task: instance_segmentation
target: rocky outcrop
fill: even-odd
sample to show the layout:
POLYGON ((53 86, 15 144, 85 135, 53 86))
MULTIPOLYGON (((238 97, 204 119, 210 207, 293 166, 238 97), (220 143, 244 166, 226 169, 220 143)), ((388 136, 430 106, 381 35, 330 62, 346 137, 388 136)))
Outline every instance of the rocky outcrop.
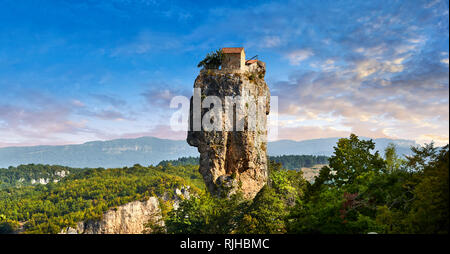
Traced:
MULTIPOLYGON (((265 63, 261 61, 254 61, 242 70, 202 70, 195 81, 194 88, 201 88, 201 101, 210 96, 216 96, 221 99, 223 109, 227 109, 226 97, 232 97, 241 96, 242 102, 234 106, 234 111, 245 112, 234 119, 230 119, 225 111, 214 118, 222 121, 223 127, 231 122, 233 129, 227 129, 208 131, 203 128, 201 130, 195 129, 194 124, 195 119, 194 114, 196 109, 194 104, 195 96, 191 99, 190 124, 187 141, 192 146, 197 147, 200 154, 200 165, 199 169, 210 192, 220 195, 224 194, 229 195, 241 190, 245 198, 252 199, 264 185, 268 179, 266 150, 267 144, 267 132, 266 123, 269 112, 270 94, 268 87, 264 80, 265 72, 265 63), (256 126, 249 121, 249 116, 256 117, 256 126), (244 128, 240 130, 238 124, 243 123, 244 128), (258 98, 263 99, 258 105, 258 98), (257 110, 257 117, 253 109, 257 110)), ((201 118, 208 112, 208 108, 202 108, 201 113, 201 118)))
POLYGON ((163 201, 171 201, 173 209, 178 209, 180 202, 185 199, 190 199, 191 195, 189 189, 190 191, 190 186, 186 186, 181 188, 176 188, 174 191, 174 193, 171 193, 165 192, 163 195, 159 196, 163 201))
MULTIPOLYGON (((151 197, 145 201, 134 201, 118 207, 109 210, 103 214, 102 219, 98 220, 91 220, 78 222, 76 228, 69 227, 61 231, 62 234, 136 234, 149 233, 153 229, 146 227, 147 222, 152 222, 152 224, 162 227, 164 226, 164 222, 162 219, 160 206, 158 197, 151 197)), ((164 193, 160 198, 165 201, 173 201, 173 208, 177 209, 182 199, 190 199, 189 186, 175 189, 173 194, 168 193, 164 193)))
POLYGON ((97 234, 139 234, 143 233, 145 228, 144 225, 151 219, 159 219, 161 215, 158 198, 152 197, 147 200, 142 202, 140 201, 134 201, 118 207, 109 210, 104 214, 102 219, 97 221, 91 220, 77 223, 77 229, 68 228, 67 233, 97 234))

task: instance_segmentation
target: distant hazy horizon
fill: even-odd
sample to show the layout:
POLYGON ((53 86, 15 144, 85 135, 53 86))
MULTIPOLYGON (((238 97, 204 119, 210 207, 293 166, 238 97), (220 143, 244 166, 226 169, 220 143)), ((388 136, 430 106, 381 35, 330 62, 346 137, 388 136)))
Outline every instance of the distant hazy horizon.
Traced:
MULTIPOLYGON (((185 140, 173 140, 156 138, 147 136, 133 139, 117 139, 105 141, 93 141, 81 144, 76 144, 57 146, 34 146, 8 147, 0 148, 0 168, 5 168, 11 166, 16 166, 22 164, 43 164, 60 165, 74 167, 106 167, 104 168, 131 166, 135 164, 147 165, 156 164, 163 160, 171 160, 181 158, 179 157, 199 156, 197 148, 189 146, 185 140)), ((267 148, 267 152, 269 156, 286 155, 319 155, 332 156, 333 148, 340 137, 333 138, 313 139, 300 141, 284 140, 268 142, 267 148)), ((410 146, 416 143, 412 140, 375 139, 375 149, 383 153, 384 149, 389 143, 394 143, 397 147, 398 154, 410 154, 410 146)), ((367 139, 361 136, 360 139, 367 139)))
MULTIPOLYGON (((61 146, 80 145, 88 143, 97 142, 105 142, 117 140, 125 140, 145 138, 154 138, 164 140, 178 141, 182 141, 186 140, 186 137, 184 138, 177 137, 173 138, 169 137, 165 138, 154 136, 147 136, 143 136, 131 137, 123 137, 108 139, 99 139, 89 140, 81 142, 68 143, 42 144, 30 144, 32 145, 24 144, 8 144, 5 146, 0 146, 0 150, 1 148, 16 147, 26 147, 49 146, 61 146)), ((284 141, 288 141, 299 142, 312 140, 331 139, 348 138, 348 136, 335 136, 333 137, 325 137, 305 139, 298 140, 292 139, 280 139, 268 140, 268 142, 284 141)), ((362 136, 358 136, 361 138, 366 139, 383 139, 402 140, 410 142, 414 142, 419 145, 423 145, 411 139, 403 139, 381 138, 375 138, 362 136)))

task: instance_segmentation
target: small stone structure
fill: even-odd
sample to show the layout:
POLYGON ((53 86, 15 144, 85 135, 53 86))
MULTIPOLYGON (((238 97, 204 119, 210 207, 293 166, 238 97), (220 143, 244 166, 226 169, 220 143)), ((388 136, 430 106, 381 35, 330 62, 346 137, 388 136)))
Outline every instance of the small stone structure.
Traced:
POLYGON ((245 66, 245 52, 243 47, 234 47, 232 48, 228 47, 226 48, 222 48, 222 52, 224 56, 222 63, 222 69, 243 69, 245 66))

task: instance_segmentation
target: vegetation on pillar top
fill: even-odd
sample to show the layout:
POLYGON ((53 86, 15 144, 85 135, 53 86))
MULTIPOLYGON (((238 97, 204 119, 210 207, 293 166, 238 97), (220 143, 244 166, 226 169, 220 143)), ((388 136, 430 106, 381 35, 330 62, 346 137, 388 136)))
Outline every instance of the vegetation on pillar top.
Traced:
POLYGON ((205 58, 201 61, 199 63, 197 67, 202 67, 206 69, 219 69, 222 64, 223 59, 224 55, 223 54, 222 49, 220 49, 213 52, 211 52, 207 54, 205 58))

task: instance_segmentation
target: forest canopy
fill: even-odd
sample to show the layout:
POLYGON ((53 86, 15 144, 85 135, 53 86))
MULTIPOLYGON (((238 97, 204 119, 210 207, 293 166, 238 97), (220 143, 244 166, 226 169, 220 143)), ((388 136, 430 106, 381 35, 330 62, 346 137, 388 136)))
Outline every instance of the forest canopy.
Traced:
POLYGON ((190 157, 172 161, 163 161, 159 165, 145 167, 137 164, 132 167, 109 169, 73 169, 68 167, 30 164, 0 170, 0 233, 59 233, 63 228, 74 227, 78 221, 97 220, 109 209, 137 200, 142 200, 168 192, 182 186, 190 186, 195 195, 183 200, 176 210, 169 206, 161 205, 165 228, 157 230, 153 228, 152 233, 232 233, 267 234, 280 233, 365 234, 370 232, 385 233, 448 233, 449 219, 449 146, 437 147, 431 144, 411 148, 413 155, 404 157, 398 156, 394 145, 388 146, 382 155, 374 149, 375 145, 372 140, 361 140, 355 135, 338 140, 331 158, 323 158, 319 156, 284 156, 272 157, 269 166, 269 181, 253 200, 244 200, 239 192, 229 198, 214 196, 207 192, 201 176, 198 172, 198 158, 190 157), (297 165, 307 166, 318 162, 324 164, 313 184, 306 181, 301 171, 286 169, 297 165), (50 178, 45 184, 31 184, 31 179, 50 178), (62 170, 69 172, 61 178, 62 170))

